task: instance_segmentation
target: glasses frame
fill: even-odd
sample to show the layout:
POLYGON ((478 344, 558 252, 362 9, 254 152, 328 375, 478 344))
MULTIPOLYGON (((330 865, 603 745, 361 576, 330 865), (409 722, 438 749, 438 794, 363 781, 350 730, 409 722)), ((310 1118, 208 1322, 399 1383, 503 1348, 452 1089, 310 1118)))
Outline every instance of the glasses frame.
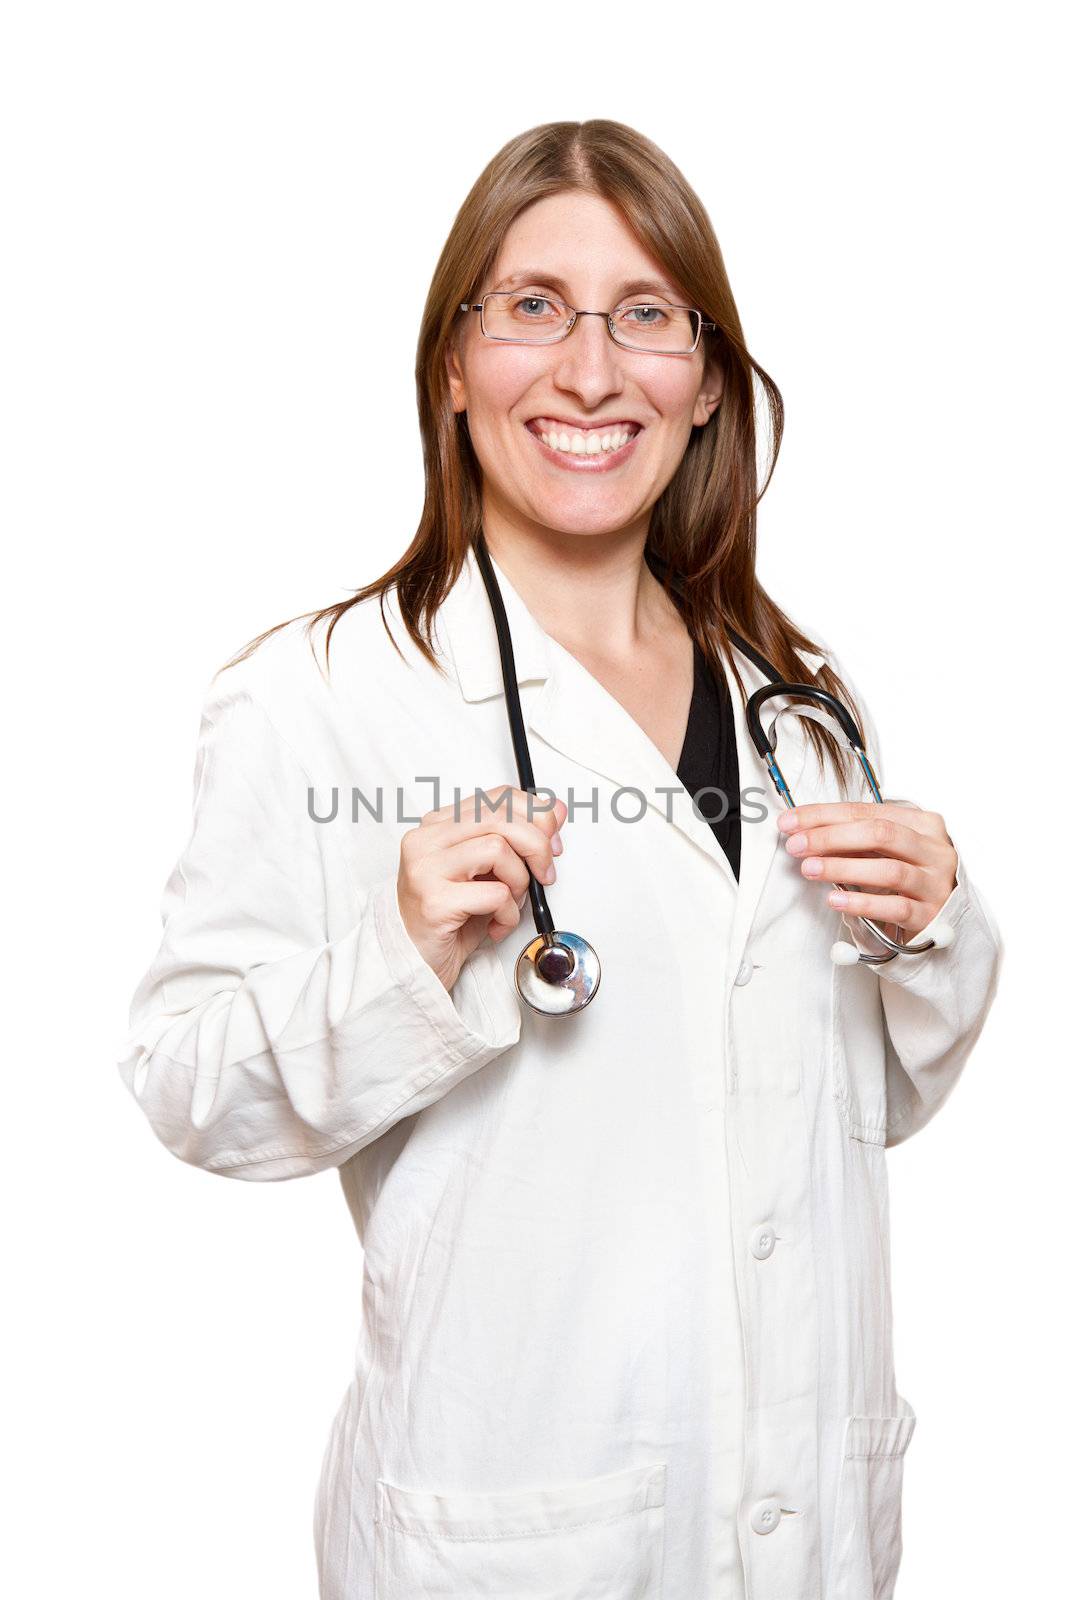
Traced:
POLYGON ((620 347, 646 354, 658 355, 693 354, 699 346, 701 335, 705 330, 714 331, 719 325, 703 316, 699 308, 667 302, 638 302, 627 306, 618 305, 608 312, 576 309, 560 297, 545 293, 536 296, 560 304, 570 315, 562 331, 547 338, 525 339, 491 334, 486 331, 484 316, 485 302, 495 297, 514 296, 516 290, 500 290, 486 292, 478 302, 462 302, 459 308, 461 312, 478 311, 481 334, 494 342, 503 342, 537 346, 560 342, 570 334, 577 322, 578 317, 586 315, 605 318, 610 338, 620 347), (688 351, 667 351, 652 349, 647 346, 629 344, 619 337, 614 319, 617 312, 636 309, 645 305, 656 305, 685 310, 698 319, 695 336, 688 351))

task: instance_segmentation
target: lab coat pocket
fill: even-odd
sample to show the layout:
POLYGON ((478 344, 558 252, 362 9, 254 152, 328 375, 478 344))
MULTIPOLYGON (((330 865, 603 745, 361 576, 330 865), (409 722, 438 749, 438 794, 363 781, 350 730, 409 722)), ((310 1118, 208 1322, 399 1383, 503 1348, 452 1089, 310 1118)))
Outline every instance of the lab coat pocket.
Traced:
POLYGON ((891 1600, 902 1555, 902 1514, 903 1459, 914 1430, 915 1413, 909 1402, 900 1396, 901 1412, 894 1416, 850 1416, 847 1421, 834 1524, 831 1576, 827 1591, 828 1600, 891 1600))
POLYGON ((540 1488, 494 1492, 446 1492, 407 1489, 378 1478, 375 1520, 375 1600, 476 1600, 575 1600, 661 1600, 666 1462, 655 1462, 585 1480, 540 1488))

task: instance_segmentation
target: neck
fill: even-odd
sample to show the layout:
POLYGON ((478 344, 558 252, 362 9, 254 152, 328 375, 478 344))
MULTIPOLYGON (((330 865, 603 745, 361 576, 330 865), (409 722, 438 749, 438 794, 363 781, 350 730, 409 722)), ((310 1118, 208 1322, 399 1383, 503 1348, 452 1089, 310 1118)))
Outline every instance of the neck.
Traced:
POLYGON ((638 527, 604 533, 566 533, 542 527, 514 527, 493 516, 483 516, 484 539, 490 554, 544 631, 577 657, 622 663, 668 628, 682 626, 675 608, 644 559, 647 519, 638 527))

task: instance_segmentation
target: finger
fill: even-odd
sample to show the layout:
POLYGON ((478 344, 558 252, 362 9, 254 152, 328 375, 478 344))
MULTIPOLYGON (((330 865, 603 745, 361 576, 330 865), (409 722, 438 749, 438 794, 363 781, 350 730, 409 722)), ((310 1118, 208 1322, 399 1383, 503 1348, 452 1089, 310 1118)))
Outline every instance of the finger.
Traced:
POLYGON ((458 797, 454 794, 448 802, 425 813, 422 819, 423 822, 457 820, 470 814, 477 802, 486 810, 491 802, 496 802, 509 793, 521 796, 525 791, 517 790, 512 785, 502 784, 486 789, 479 789, 464 797, 458 797))
POLYGON ((425 823, 464 821, 474 817, 481 819, 496 816, 511 820, 516 818, 531 822, 553 833, 558 832, 567 815, 566 801, 558 798, 549 804, 550 791, 534 794, 511 785, 502 784, 486 790, 478 790, 460 799, 427 812, 421 820, 425 823))
POLYGON ((504 903, 489 923, 487 930, 489 936, 495 939, 503 938, 521 923, 527 896, 525 892, 518 901, 510 897, 504 903))
POLYGON ((567 818, 567 802, 558 798, 549 805, 547 794, 535 794, 507 785, 499 785, 492 789, 478 791, 462 799, 460 803, 441 807, 426 813, 420 821, 423 838, 429 837, 430 848, 439 848, 449 842, 436 836, 435 830, 452 825, 485 825, 491 828, 496 820, 525 822, 547 835, 552 855, 563 853, 563 842, 560 831, 567 818))
POLYGON ((872 852, 877 855, 894 857, 923 866, 933 866, 940 860, 940 853, 936 843, 903 823, 883 816, 881 806, 877 815, 851 822, 847 821, 813 827, 789 836, 786 845, 788 854, 801 857, 849 852, 872 852))
POLYGON ((911 931, 924 927, 932 918, 933 912, 926 904, 898 895, 834 889, 827 897, 827 902, 832 908, 854 917, 864 916, 888 925, 911 931))
MULTIPOLYGON (((470 880, 481 874, 488 874, 507 885, 516 901, 529 888, 530 872, 525 860, 506 837, 498 833, 475 835, 457 842, 432 858, 434 867, 442 871, 447 879, 454 882, 470 880)), ((546 881, 545 875, 552 866, 551 853, 546 854, 544 837, 539 835, 541 855, 531 863, 539 878, 546 881)))
POLYGON ((807 857, 801 863, 801 872, 807 878, 877 889, 884 893, 892 893, 919 900, 927 898, 929 875, 925 869, 894 858, 874 857, 831 857, 807 857))
POLYGON ((423 822, 404 837, 412 842, 408 847, 415 859, 427 859, 468 839, 501 837, 506 840, 518 855, 524 858, 544 881, 551 882, 553 877, 546 875, 551 867, 553 854, 549 833, 552 824, 551 813, 547 824, 516 819, 509 822, 503 809, 493 813, 485 812, 479 819, 472 810, 458 821, 423 822))
POLYGON ((778 820, 779 830, 785 833, 794 833, 822 825, 862 821, 873 814, 904 823, 925 834, 935 837, 944 836, 944 823, 939 814, 921 811, 917 808, 890 801, 881 804, 871 801, 842 801, 813 803, 790 808, 780 814, 778 820))
POLYGON ((511 927, 522 917, 519 907, 509 888, 496 879, 473 879, 457 881, 448 880, 442 892, 440 904, 436 906, 436 920, 439 924, 452 925, 458 929, 471 918, 489 917, 491 926, 494 921, 508 922, 511 927))

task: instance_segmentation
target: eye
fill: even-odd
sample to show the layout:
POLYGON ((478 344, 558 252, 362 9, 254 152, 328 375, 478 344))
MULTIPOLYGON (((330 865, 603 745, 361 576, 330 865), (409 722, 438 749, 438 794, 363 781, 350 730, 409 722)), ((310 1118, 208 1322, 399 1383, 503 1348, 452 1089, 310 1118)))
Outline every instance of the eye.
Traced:
POLYGON ((663 323, 670 320, 670 314, 664 307, 649 304, 620 308, 621 320, 629 320, 632 325, 651 328, 659 326, 663 323))
POLYGON ((513 306, 519 315, 527 316, 532 320, 542 320, 547 316, 559 315, 560 309, 557 304, 546 297, 534 295, 526 295, 517 298, 513 306))

